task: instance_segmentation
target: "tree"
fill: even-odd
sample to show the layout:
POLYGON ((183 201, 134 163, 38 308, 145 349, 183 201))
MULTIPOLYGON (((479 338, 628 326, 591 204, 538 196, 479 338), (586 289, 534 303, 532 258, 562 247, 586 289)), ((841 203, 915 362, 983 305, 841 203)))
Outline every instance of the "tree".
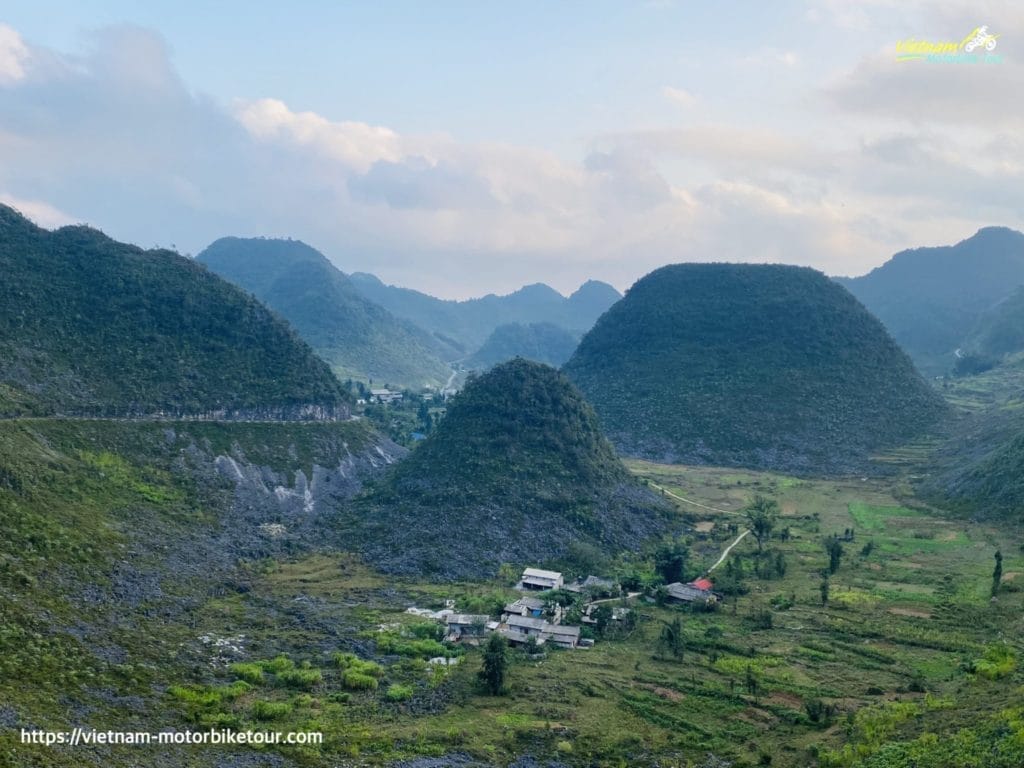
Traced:
POLYGON ((822 580, 820 586, 821 602, 823 607, 827 605, 829 598, 830 586, 828 574, 823 574, 822 580))
POLYGON ((995 554, 995 566, 992 577, 992 586, 991 593, 994 598, 999 591, 1001 585, 1001 581, 1003 573, 1002 563, 1003 557, 1000 550, 997 550, 995 554))
POLYGON ((496 633, 492 633, 484 650, 483 659, 483 665, 479 673, 479 677, 488 691, 494 695, 499 695, 504 692, 508 665, 507 644, 504 638, 496 633))
POLYGON ((824 540, 824 547, 829 559, 829 573, 834 574, 838 570, 844 550, 838 537, 834 535, 824 540))
POLYGON ((787 565, 786 560, 782 552, 777 552, 775 560, 775 572, 778 577, 781 578, 785 576, 787 569, 787 565))
POLYGON ((602 604, 595 607, 590 617, 596 622, 595 627, 598 636, 604 637, 613 619, 613 610, 608 604, 602 604))
POLYGON ((778 515, 778 504, 774 499, 770 499, 759 494, 755 496, 744 510, 746 516, 749 529, 757 541, 759 554, 763 549, 763 545, 770 537, 778 515))
POLYGON ((684 637, 680 619, 676 618, 671 622, 663 622, 663 626, 659 637, 658 646, 659 653, 667 654, 678 660, 682 658, 684 653, 684 637))
POLYGON ((759 689, 759 680, 751 664, 746 665, 745 685, 749 694, 752 696, 756 697, 759 689))
POLYGON ((655 569, 666 583, 678 582, 684 580, 689 551, 683 540, 670 538, 664 540, 659 546, 655 553, 655 569))

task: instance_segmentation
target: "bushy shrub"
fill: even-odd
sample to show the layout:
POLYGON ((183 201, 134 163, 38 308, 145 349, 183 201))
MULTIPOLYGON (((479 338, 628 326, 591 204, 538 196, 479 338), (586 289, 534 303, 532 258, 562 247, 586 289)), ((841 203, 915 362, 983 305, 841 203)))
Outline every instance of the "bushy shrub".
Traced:
POLYGON ((376 690, 378 686, 378 681, 376 677, 353 670, 348 670, 343 675, 342 682, 345 687, 354 690, 376 690))
POLYGON ((383 677, 384 671, 380 665, 374 662, 360 659, 352 653, 335 653, 334 660, 339 667, 347 672, 351 672, 375 678, 383 677))
POLYGON ((278 674, 295 668, 294 662, 285 655, 279 655, 273 659, 260 661, 258 664, 263 670, 274 674, 278 674))
POLYGON ((973 672, 989 680, 1001 679, 1011 674, 1016 669, 1016 653, 1008 644, 989 645, 981 659, 973 661, 973 672))
POLYGON ((239 662, 230 665, 229 670, 235 675, 242 680, 255 685, 261 685, 264 681, 264 675, 262 665, 255 663, 239 662))
POLYGON ((257 720, 265 721, 272 720, 277 720, 285 717, 291 713, 292 707, 288 702, 282 702, 258 701, 253 705, 252 711, 253 717, 257 720))
POLYGON ((322 681, 322 674, 320 670, 312 669, 296 669, 284 671, 277 675, 277 681, 281 684, 290 687, 309 690, 322 681))
POLYGON ((413 697, 414 689, 410 685, 392 684, 385 693, 386 700, 394 702, 403 702, 413 697))

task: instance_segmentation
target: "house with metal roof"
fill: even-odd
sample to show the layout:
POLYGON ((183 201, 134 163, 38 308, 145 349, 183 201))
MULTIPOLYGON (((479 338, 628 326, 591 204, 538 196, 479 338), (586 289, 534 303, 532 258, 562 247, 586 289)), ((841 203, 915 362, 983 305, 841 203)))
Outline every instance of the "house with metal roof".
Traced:
POLYGON ((546 606, 545 601, 535 597, 525 595, 512 602, 504 606, 504 611, 506 616, 517 615, 538 618, 543 616, 546 606))
POLYGON ((717 602, 718 597, 712 590, 700 588, 692 583, 688 584, 684 584, 677 582, 666 586, 666 590, 670 599, 675 600, 680 602, 708 604, 717 602))
POLYGON ((580 627, 576 626, 560 625, 548 625, 548 627, 542 635, 545 640, 563 648, 575 648, 579 644, 580 634, 580 627))
POLYGON ((562 573, 534 568, 526 568, 523 573, 518 587, 525 590, 533 590, 540 591, 557 589, 561 589, 564 584, 562 573))

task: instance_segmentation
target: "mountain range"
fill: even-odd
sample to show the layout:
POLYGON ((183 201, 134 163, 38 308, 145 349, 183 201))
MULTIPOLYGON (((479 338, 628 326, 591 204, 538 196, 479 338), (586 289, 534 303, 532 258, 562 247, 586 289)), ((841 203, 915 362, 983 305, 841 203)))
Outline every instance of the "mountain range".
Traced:
POLYGON ((982 316, 1024 284, 1024 234, 1004 227, 986 227, 956 245, 910 249, 896 254, 883 265, 860 277, 837 279, 883 322, 893 336, 926 375, 941 375, 949 372, 956 362, 955 351, 964 345, 982 316))
POLYGON ((567 298, 545 284, 528 285, 508 295, 498 296, 493 294, 463 301, 442 300, 415 290, 387 285, 373 275, 355 272, 351 277, 355 286, 370 300, 384 307, 397 316, 409 320, 451 346, 460 357, 468 356, 481 347, 498 326, 511 323, 550 323, 571 332, 584 333, 610 307, 622 297, 613 286, 590 279, 567 298))
POLYGON ((252 297, 191 260, 169 251, 142 249, 115 241, 98 231, 80 225, 51 231, 39 228, 11 208, 0 205, 0 404, 1 415, 35 414, 136 416, 163 412, 181 415, 246 413, 265 417, 347 415, 349 398, 328 368, 283 321, 252 297))
POLYGON ((317 250, 298 240, 225 237, 214 242, 195 258, 213 271, 250 292, 289 321, 302 336, 332 368, 339 378, 352 378, 395 387, 441 386, 447 381, 451 370, 440 358, 444 350, 433 337, 406 321, 401 320, 363 296, 348 278, 317 250))

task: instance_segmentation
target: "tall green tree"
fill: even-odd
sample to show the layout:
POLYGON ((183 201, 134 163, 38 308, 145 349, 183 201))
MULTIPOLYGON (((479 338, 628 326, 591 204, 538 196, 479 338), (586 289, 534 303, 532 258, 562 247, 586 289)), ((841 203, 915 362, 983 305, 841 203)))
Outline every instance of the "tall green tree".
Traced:
POLYGON ((763 549, 763 545, 765 541, 769 540, 778 516, 779 507, 776 500, 758 494, 754 497, 744 510, 747 520, 748 528, 757 540, 759 554, 763 549))
POLYGON ((829 600, 830 590, 830 584, 828 574, 823 574, 822 580, 820 586, 821 603, 823 607, 826 606, 829 600))
POLYGON ((1002 565, 1003 557, 1000 550, 997 550, 995 554, 995 565, 992 577, 992 586, 991 593, 994 598, 999 591, 1001 585, 1001 581, 1003 573, 1003 569, 1002 565))
POLYGON ((825 539, 823 543, 826 553, 829 558, 829 573, 833 574, 837 572, 844 552, 841 542, 838 537, 834 535, 825 539))
POLYGON ((479 676, 486 689, 493 695, 501 695, 505 689, 508 665, 509 665, 506 640, 498 633, 492 633, 484 650, 483 663, 479 676))
POLYGON ((689 553, 688 548, 682 540, 677 538, 668 538, 663 541, 655 552, 655 569, 667 584, 684 580, 689 553))
POLYGON ((659 653, 670 656, 677 660, 682 659, 685 648, 685 644, 681 622, 678 617, 669 622, 664 622, 659 636, 658 647, 659 653))

